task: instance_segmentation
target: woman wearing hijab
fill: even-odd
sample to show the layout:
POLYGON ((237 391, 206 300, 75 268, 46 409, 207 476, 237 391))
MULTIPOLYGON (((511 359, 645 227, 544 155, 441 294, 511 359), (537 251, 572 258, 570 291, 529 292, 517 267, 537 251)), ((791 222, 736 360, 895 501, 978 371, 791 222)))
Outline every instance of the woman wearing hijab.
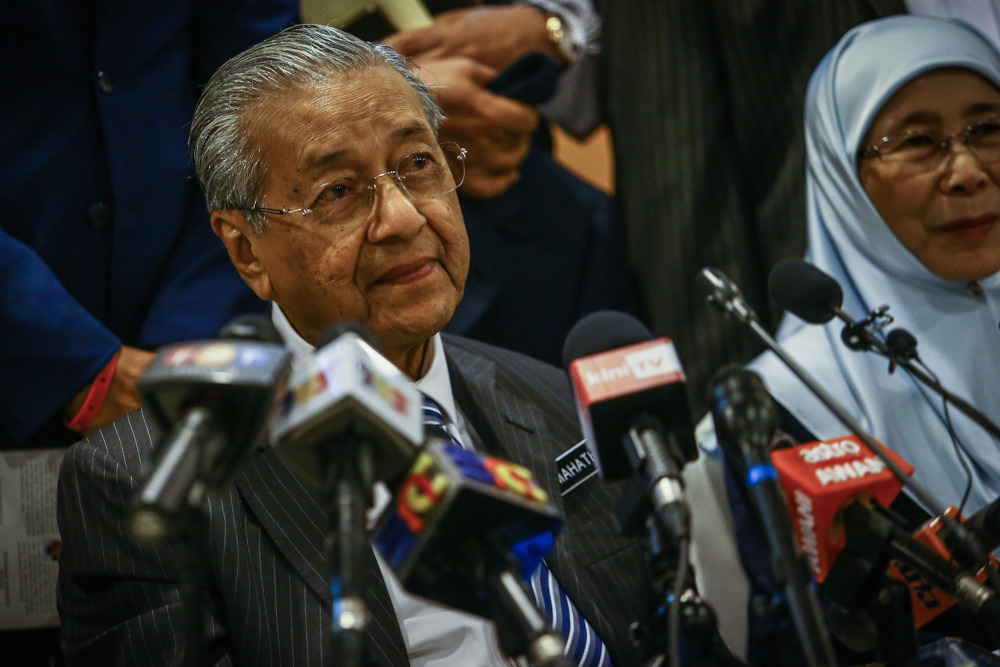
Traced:
MULTIPOLYGON (((896 326, 917 336, 919 357, 947 389, 970 402, 994 422, 1000 422, 1000 203, 1000 55, 990 41, 970 26, 955 19, 902 16, 867 23, 849 32, 816 69, 807 93, 806 112, 808 224, 809 246, 806 259, 836 279, 844 289, 844 311, 858 318, 887 303, 896 326)), ((972 488, 964 510, 969 514, 1000 496, 1000 444, 954 407, 946 414, 940 397, 903 372, 887 373, 888 362, 873 354, 850 351, 842 342, 839 322, 816 327, 789 316, 779 331, 778 339, 875 438, 916 466, 915 478, 943 505, 961 503, 968 481, 949 434, 948 417, 972 474, 972 488)), ((815 437, 822 439, 845 435, 846 429, 769 353, 752 363, 777 401, 815 437)))
MULTIPOLYGON (((866 23, 848 32, 815 70, 806 98, 808 260, 837 280, 845 291, 843 310, 858 319, 885 303, 897 326, 916 335, 920 358, 947 389, 968 401, 995 422, 1000 422, 1000 58, 995 46, 968 24, 949 18, 901 16, 866 23)), ((945 409, 940 398, 901 370, 890 375, 885 358, 849 350, 841 340, 842 324, 810 325, 788 316, 777 334, 779 341, 872 435, 916 467, 915 477, 942 506, 963 503, 966 516, 1000 496, 1000 444, 955 408, 945 409)), ((773 354, 766 353, 750 364, 791 419, 785 426, 804 442, 846 435, 845 428, 773 354)), ((766 552, 737 484, 728 484, 740 553, 754 591, 768 580, 766 552)), ((779 664, 782 632, 751 627, 748 657, 753 664, 779 664)), ((901 504, 916 524, 929 515, 910 500, 901 504)), ((714 437, 701 440, 708 454, 714 453, 714 437)), ((714 604, 734 604, 732 598, 714 604)))

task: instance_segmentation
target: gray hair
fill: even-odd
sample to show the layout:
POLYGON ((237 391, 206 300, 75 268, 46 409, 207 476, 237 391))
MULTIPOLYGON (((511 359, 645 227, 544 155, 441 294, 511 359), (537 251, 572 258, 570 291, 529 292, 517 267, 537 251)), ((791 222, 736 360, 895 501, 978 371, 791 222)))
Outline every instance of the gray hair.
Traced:
MULTIPOLYGON (((246 120, 247 112, 269 96, 305 88, 331 80, 330 75, 388 66, 400 73, 415 92, 431 129, 436 133, 445 116, 427 86, 411 71, 403 57, 384 44, 367 42, 335 28, 322 25, 301 24, 290 27, 232 58, 214 73, 202 93, 194 114, 189 139, 195 170, 205 192, 209 211, 261 206, 262 188, 268 168, 267 158, 251 140, 246 120)), ((243 215, 258 234, 266 229, 266 219, 261 212, 247 211, 243 215)))

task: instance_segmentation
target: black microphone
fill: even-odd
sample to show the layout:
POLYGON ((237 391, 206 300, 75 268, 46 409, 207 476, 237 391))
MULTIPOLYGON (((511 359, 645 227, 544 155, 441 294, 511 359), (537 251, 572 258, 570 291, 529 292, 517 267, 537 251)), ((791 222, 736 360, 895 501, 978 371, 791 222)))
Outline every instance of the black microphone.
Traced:
POLYGON ((182 513, 199 505, 206 491, 220 489, 232 478, 247 455, 256 445, 270 415, 274 398, 285 381, 291 357, 283 345, 271 342, 256 342, 252 339, 274 340, 273 327, 267 317, 245 316, 233 321, 223 329, 223 334, 239 333, 239 338, 199 341, 170 345, 161 349, 139 380, 138 389, 157 422, 170 433, 157 445, 153 467, 131 499, 125 517, 127 531, 133 540, 144 546, 161 546, 172 536, 182 513))
POLYGON ((732 366, 717 373, 711 382, 710 403, 718 441, 726 457, 740 472, 762 525, 771 558, 771 568, 774 579, 785 594, 804 654, 810 665, 835 665, 836 661, 819 605, 809 583, 808 569, 798 547, 786 500, 771 460, 771 445, 780 422, 777 408, 759 376, 752 371, 732 366))
MULTIPOLYGON (((870 327, 881 328, 893 320, 886 313, 890 307, 884 306, 874 311, 864 320, 856 321, 842 310, 843 294, 841 286, 830 276, 811 264, 801 260, 789 259, 776 264, 769 277, 768 286, 772 298, 784 309, 810 324, 824 324, 838 316, 845 324, 840 336, 847 347, 856 351, 866 351, 874 349, 892 360, 893 364, 898 363, 890 354, 892 350, 876 335, 870 327)), ((914 350, 912 358, 917 357, 914 350)))
POLYGON ((877 503, 852 502, 845 506, 842 515, 846 537, 845 547, 837 557, 822 584, 820 590, 824 597, 844 607, 856 606, 859 600, 877 589, 876 580, 883 580, 890 559, 915 570, 931 585, 945 592, 982 620, 987 627, 994 630, 1000 626, 1000 596, 977 580, 976 573, 958 568, 930 547, 916 539, 913 534, 894 513, 877 503))
POLYGON ((768 279, 768 290, 773 299, 784 309, 789 311, 801 319, 811 324, 825 324, 836 316, 843 302, 843 290, 837 281, 810 263, 799 260, 785 260, 775 266, 768 279))
POLYGON ((809 323, 823 324, 838 316, 845 324, 841 338, 848 348, 858 351, 874 351, 890 360, 890 372, 898 365, 907 370, 912 376, 953 405, 994 437, 1000 440, 1000 427, 962 398, 951 393, 934 378, 912 362, 919 362, 916 337, 904 329, 898 328, 889 331, 884 341, 868 328, 880 318, 886 317, 885 324, 893 320, 886 315, 889 306, 882 306, 863 320, 856 321, 840 309, 844 294, 836 280, 813 265, 800 260, 786 260, 776 265, 769 278, 769 291, 780 306, 809 323))
POLYGON ((634 317, 619 312, 603 311, 586 316, 572 328, 564 344, 563 358, 572 380, 587 446, 603 478, 614 481, 635 474, 644 480, 658 520, 675 539, 688 538, 689 516, 680 475, 683 465, 698 457, 681 365, 669 338, 654 339, 646 327, 634 317))
POLYGON ((637 631, 650 664, 679 665, 682 653, 694 664, 728 665, 737 663, 719 637, 714 613, 693 588, 693 576, 689 567, 690 517, 680 470, 698 456, 681 364, 670 338, 653 338, 647 328, 634 317, 619 312, 598 312, 581 319, 568 335, 562 356, 573 384, 586 445, 604 480, 629 479, 615 512, 621 533, 627 537, 645 532, 646 557, 653 575, 651 582, 657 601, 637 631))
POLYGON ((566 665, 561 636, 550 628, 525 590, 524 576, 534 571, 553 546, 554 538, 561 528, 561 519, 547 492, 539 486, 528 468, 490 456, 483 456, 432 436, 414 462, 397 491, 395 501, 383 516, 371 540, 410 593, 495 621, 502 649, 510 657, 526 655, 532 665, 566 665))

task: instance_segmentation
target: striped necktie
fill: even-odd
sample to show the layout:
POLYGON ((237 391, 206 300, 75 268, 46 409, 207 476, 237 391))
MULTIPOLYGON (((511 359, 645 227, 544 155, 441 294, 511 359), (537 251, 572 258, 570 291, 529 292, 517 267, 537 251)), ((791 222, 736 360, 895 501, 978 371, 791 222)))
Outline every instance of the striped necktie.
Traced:
MULTIPOLYGON (((567 656, 579 667, 611 667, 612 663, 605 646, 591 626, 572 603, 543 561, 529 579, 530 587, 536 604, 548 623, 561 635, 565 643, 567 656)), ((460 447, 464 447, 455 425, 444 413, 440 405, 431 397, 423 395, 423 416, 426 429, 460 447)))

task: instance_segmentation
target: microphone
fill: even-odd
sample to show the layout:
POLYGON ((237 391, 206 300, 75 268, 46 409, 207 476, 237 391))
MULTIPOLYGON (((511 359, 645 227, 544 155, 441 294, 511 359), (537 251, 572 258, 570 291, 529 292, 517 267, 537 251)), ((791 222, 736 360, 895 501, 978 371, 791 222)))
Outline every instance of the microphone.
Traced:
POLYGON ((644 480, 656 517, 675 539, 688 538, 689 517, 680 476, 682 466, 697 457, 682 368, 670 338, 654 338, 640 321, 623 313, 603 311, 586 316, 572 328, 564 346, 563 357, 571 378, 587 446, 603 479, 616 480, 635 474, 644 480))
MULTIPOLYGON (((956 600, 939 587, 934 586, 922 573, 906 563, 894 561, 889 566, 890 574, 906 583, 910 588, 913 606, 915 627, 921 627, 954 605, 956 600)), ((948 563, 959 565, 950 548, 951 536, 941 517, 934 517, 923 524, 913 535, 915 540, 931 549, 948 563)), ((977 521, 991 521, 978 513, 964 522, 966 526, 982 540, 983 533, 972 525, 973 519, 977 521)), ((984 567, 974 574, 976 582, 984 583, 989 575, 989 571, 984 567)), ((945 513, 950 519, 962 520, 955 506, 949 506, 945 513)), ((998 561, 990 554, 988 567, 996 571, 998 561)), ((990 550, 1000 545, 999 541, 991 543, 990 550)), ((991 512, 989 505, 984 510, 991 512)))
MULTIPOLYGON (((840 515, 842 508, 852 501, 875 501, 887 508, 902 490, 902 483, 874 452, 854 434, 772 451, 771 458, 791 507, 792 523, 801 548, 817 581, 823 582, 836 558, 843 549, 846 539, 840 515)), ((899 456, 887 449, 897 464, 910 475, 915 469, 899 456)))
POLYGON ((690 514, 681 477, 682 466, 698 457, 682 368, 670 338, 653 338, 647 328, 631 315, 608 311, 592 313, 576 324, 567 336, 562 357, 571 379, 587 447, 603 480, 629 479, 615 512, 620 531, 626 537, 645 531, 647 561, 655 575, 652 583, 659 601, 638 631, 643 637, 643 652, 673 665, 680 664, 681 650, 695 661, 711 660, 713 664, 729 664, 733 660, 718 636, 714 613, 691 588, 691 573, 688 564, 690 540, 690 514))
POLYGON ((843 290, 837 281, 808 262, 797 260, 784 260, 776 265, 769 276, 768 283, 768 290, 773 299, 783 308, 810 324, 824 324, 836 317, 843 302, 843 290))
POLYGON ((181 513, 199 505, 206 491, 220 489, 230 480, 255 445, 270 415, 273 402, 288 373, 290 355, 283 345, 273 342, 277 337, 269 320, 261 316, 243 316, 226 325, 221 333, 229 339, 188 342, 163 347, 138 381, 138 390, 156 420, 169 434, 157 445, 153 467, 131 499, 125 515, 125 528, 132 539, 140 545, 154 547, 167 543, 179 526, 181 513))
POLYGON ((752 371, 732 366, 717 373, 711 384, 710 399, 712 415, 719 443, 727 459, 734 463, 741 473, 753 504, 761 521, 772 561, 772 575, 785 594, 805 657, 810 665, 835 665, 836 661, 818 602, 809 584, 807 572, 797 546, 788 507, 772 460, 771 445, 779 424, 778 410, 759 376, 752 371))
POLYGON ((526 655, 534 665, 564 664, 563 639, 551 629, 524 590, 523 576, 534 571, 551 548, 562 524, 558 510, 527 468, 493 457, 485 457, 433 437, 419 454, 398 489, 395 502, 385 513, 371 539, 407 590, 418 596, 496 621, 503 651, 509 656, 526 655))
POLYGON ((375 479, 393 480, 407 470, 423 441, 422 399, 419 391, 404 374, 376 350, 374 336, 358 323, 339 323, 328 328, 320 338, 315 352, 294 366, 287 389, 282 395, 271 424, 270 438, 278 453, 300 477, 318 488, 324 486, 328 467, 325 462, 334 443, 344 438, 363 439, 372 445, 375 479))
POLYGON ((890 373, 898 365, 954 406, 995 438, 1000 439, 1000 427, 962 398, 953 394, 913 362, 919 362, 916 337, 904 329, 898 328, 889 331, 884 341, 868 328, 875 323, 879 329, 893 320, 886 313, 890 307, 884 306, 874 311, 864 320, 856 321, 840 309, 844 293, 836 280, 813 265, 800 260, 785 260, 776 265, 769 277, 769 293, 780 306, 809 323, 823 324, 838 316, 845 324, 841 338, 850 349, 858 351, 874 351, 890 360, 890 373))
MULTIPOLYGON (((975 583, 985 581, 988 572, 982 571, 973 578, 954 565, 952 555, 942 540, 944 521, 937 516, 911 535, 887 508, 903 488, 901 482, 857 436, 849 435, 773 451, 771 456, 792 509, 792 519, 798 541, 824 596, 843 606, 856 606, 863 595, 871 595, 877 585, 876 580, 886 572, 908 585, 911 602, 913 627, 921 627, 954 604, 957 597, 969 609, 989 620, 996 618, 998 603, 993 592, 975 583)), ((897 464, 911 475, 914 468, 899 456, 887 449, 897 464)), ((949 519, 956 518, 957 510, 951 506, 945 513, 949 519)))
POLYGON ((374 336, 359 323, 332 324, 320 337, 317 351, 296 365, 271 430, 271 439, 279 454, 300 477, 325 492, 331 515, 332 536, 330 550, 334 652, 348 665, 362 665, 365 652, 364 638, 369 616, 364 598, 363 563, 368 547, 364 513, 371 504, 372 488, 376 480, 393 480, 404 472, 416 455, 423 438, 422 400, 419 391, 408 378, 373 348, 374 336))

